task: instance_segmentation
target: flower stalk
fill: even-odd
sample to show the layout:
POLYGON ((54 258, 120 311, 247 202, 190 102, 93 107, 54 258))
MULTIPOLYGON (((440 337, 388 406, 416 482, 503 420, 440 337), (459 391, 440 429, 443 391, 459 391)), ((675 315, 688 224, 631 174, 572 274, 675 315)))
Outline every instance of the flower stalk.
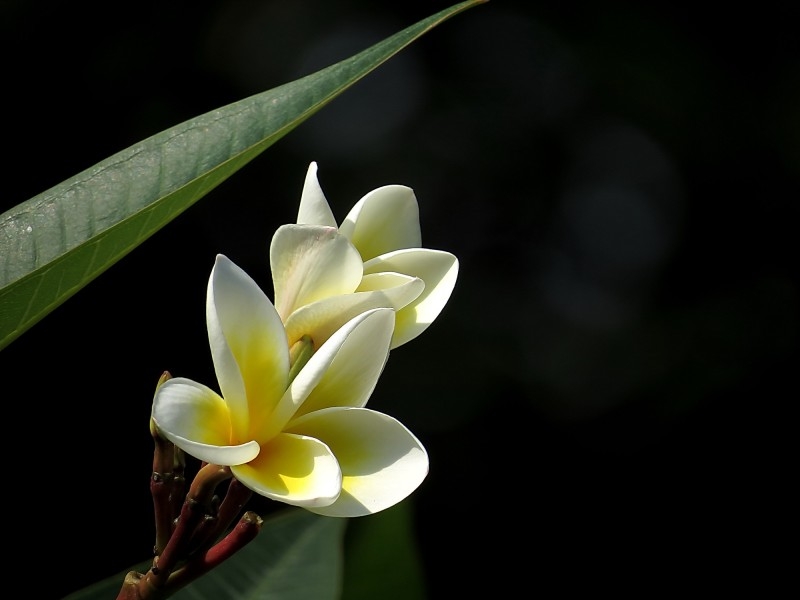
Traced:
MULTIPOLYGON (((152 566, 145 574, 134 571, 127 573, 116 600, 164 600, 226 560, 255 538, 263 522, 260 516, 251 511, 245 512, 236 525, 223 537, 224 533, 242 511, 253 492, 233 478, 229 467, 203 463, 194 478, 188 492, 183 499, 185 461, 183 452, 161 436, 155 423, 151 421, 150 428, 154 443, 153 471, 150 483, 151 494, 153 499, 156 536, 152 566), (221 501, 216 489, 227 480, 228 486, 221 501)), ((166 371, 159 380, 159 386, 171 377, 166 371)))

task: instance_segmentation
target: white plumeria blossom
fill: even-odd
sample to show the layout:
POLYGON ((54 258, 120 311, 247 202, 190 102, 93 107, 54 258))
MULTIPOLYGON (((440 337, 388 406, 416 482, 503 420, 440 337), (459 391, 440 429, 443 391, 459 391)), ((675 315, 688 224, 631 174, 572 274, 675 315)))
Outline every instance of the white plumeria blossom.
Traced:
POLYGON ((348 319, 370 308, 393 308, 397 313, 391 344, 392 349, 411 341, 428 328, 445 306, 454 288, 458 271, 458 261, 452 253, 422 247, 418 202, 412 189, 402 185, 388 185, 373 190, 360 199, 338 226, 317 178, 317 164, 312 161, 307 172, 296 224, 281 226, 273 237, 270 252, 276 307, 285 324, 290 341, 309 334, 317 345, 348 319), (313 322, 316 328, 313 332, 308 327, 313 322))
POLYGON ((233 476, 258 494, 327 516, 352 517, 374 513, 399 503, 420 485, 428 473, 428 454, 418 439, 400 421, 365 407, 387 359, 394 326, 394 311, 386 307, 362 311, 330 334, 294 375, 291 364, 289 340, 278 312, 259 286, 241 269, 223 255, 218 255, 208 283, 206 315, 209 341, 220 392, 181 376, 169 379, 158 387, 153 402, 152 418, 161 435, 198 460, 231 468, 233 476))

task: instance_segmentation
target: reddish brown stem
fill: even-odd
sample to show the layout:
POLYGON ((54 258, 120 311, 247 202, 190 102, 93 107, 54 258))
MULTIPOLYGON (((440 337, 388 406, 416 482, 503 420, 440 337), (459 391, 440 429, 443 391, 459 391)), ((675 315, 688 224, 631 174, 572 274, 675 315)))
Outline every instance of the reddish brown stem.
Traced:
POLYGON ((180 448, 174 447, 172 471, 173 476, 172 491, 170 501, 170 512, 173 519, 179 515, 185 493, 186 484, 185 475, 185 454, 180 448))
MULTIPOLYGON (((252 492, 234 479, 229 485, 222 504, 215 494, 216 488, 231 476, 230 468, 203 462, 183 500, 185 462, 184 453, 160 434, 155 422, 151 418, 150 429, 155 445, 150 486, 155 515, 156 537, 152 567, 144 574, 133 571, 127 573, 116 600, 161 600, 165 599, 236 552, 257 535, 263 520, 254 513, 246 513, 236 527, 216 545, 214 543, 241 510, 252 492)), ((170 378, 170 373, 164 372, 158 383, 158 387, 170 378)))
MULTIPOLYGON (((203 523, 198 524, 195 512, 202 504, 196 500, 187 496, 182 514, 164 553, 154 561, 154 566, 143 575, 136 572, 128 573, 116 600, 165 600, 179 590, 231 557, 258 535, 263 521, 256 513, 249 511, 243 515, 236 526, 217 544, 205 549, 197 549, 188 557, 182 553, 186 544, 197 537, 203 523), (180 559, 179 563, 171 565, 172 555, 180 559), (164 569, 158 566, 161 561, 167 565, 164 569), (182 528, 181 523, 188 524, 182 528)), ((235 509, 244 505, 251 491, 233 479, 218 513, 228 519, 235 509)), ((217 466, 216 470, 210 469, 203 473, 209 482, 222 476, 219 471, 224 470, 217 466)), ((199 491, 193 484, 192 489, 204 495, 205 485, 199 485, 199 491)), ((212 519, 215 531, 219 523, 212 519)), ((212 545, 214 537, 207 543, 212 545)))
POLYGON ((210 549, 206 554, 203 563, 205 572, 215 567, 232 556, 240 550, 257 536, 263 523, 263 519, 253 511, 247 511, 241 518, 239 522, 234 529, 217 544, 210 549))
POLYGON ((207 465, 200 469, 193 481, 183 506, 176 526, 162 553, 155 559, 151 572, 155 578, 157 587, 164 582, 178 565, 180 561, 188 556, 195 530, 209 512, 214 492, 218 484, 231 477, 230 468, 213 465, 207 465))
POLYGON ((172 461, 174 445, 156 435, 153 470, 150 482, 150 489, 153 500, 156 535, 154 550, 155 555, 161 554, 168 541, 172 531, 172 523, 176 515, 173 511, 171 499, 173 492, 174 477, 172 471, 172 461), (169 468, 163 468, 166 461, 170 464, 169 468))
POLYGON ((174 572, 167 583, 171 593, 175 592, 217 566, 235 554, 256 537, 260 531, 263 521, 254 511, 248 511, 241 518, 235 527, 218 543, 212 547, 204 554, 189 562, 182 568, 174 572))
MULTIPOLYGON (((151 419, 150 430, 154 443, 154 451, 152 472, 150 487, 154 508, 156 536, 154 547, 154 555, 160 555, 166 545, 172 532, 172 523, 178 513, 173 508, 172 500, 173 496, 175 455, 177 450, 173 444, 160 435, 155 422, 151 419)), ((156 390, 165 382, 171 378, 170 372, 165 371, 158 380, 156 390)))
POLYGON ((236 479, 232 478, 227 491, 217 513, 216 519, 208 522, 208 526, 203 533, 206 537, 200 542, 204 547, 200 547, 200 551, 204 552, 213 544, 217 541, 222 534, 226 531, 241 512, 245 505, 252 495, 252 491, 236 479))

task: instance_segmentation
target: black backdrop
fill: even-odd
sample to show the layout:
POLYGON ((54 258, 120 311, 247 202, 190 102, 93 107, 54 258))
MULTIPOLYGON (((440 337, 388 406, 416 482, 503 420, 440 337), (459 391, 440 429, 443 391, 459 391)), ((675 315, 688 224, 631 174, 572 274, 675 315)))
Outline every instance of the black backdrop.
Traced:
MULTIPOLYGON (((771 451, 792 396, 798 293, 794 258, 800 155, 800 65, 795 36, 798 9, 765 3, 748 12, 575 2, 549 3, 492 0, 436 28, 282 140, 0 353, 7 436, 6 512, 15 560, 38 565, 57 598, 139 560, 151 545, 148 414, 155 381, 164 369, 214 385, 204 326, 204 290, 215 253, 225 253, 270 291, 267 249, 274 228, 293 219, 308 162, 318 160, 322 186, 339 217, 365 192, 390 182, 411 185, 419 196, 424 245, 455 252, 462 266, 457 287, 444 312, 424 336, 394 352, 370 405, 405 421, 429 448, 432 473, 411 499, 430 597, 441 598, 460 589, 493 591, 498 598, 523 585, 534 595, 559 590, 648 592, 698 583, 714 590, 773 581, 767 574, 782 562, 760 535, 785 528, 771 504, 780 497, 767 471, 780 455, 771 451)), ((113 10, 88 3, 3 1, 0 22, 4 72, 5 168, 2 211, 154 133, 216 107, 289 81, 351 55, 450 4, 445 2, 404 2, 378 7, 370 2, 144 2, 113 10)))

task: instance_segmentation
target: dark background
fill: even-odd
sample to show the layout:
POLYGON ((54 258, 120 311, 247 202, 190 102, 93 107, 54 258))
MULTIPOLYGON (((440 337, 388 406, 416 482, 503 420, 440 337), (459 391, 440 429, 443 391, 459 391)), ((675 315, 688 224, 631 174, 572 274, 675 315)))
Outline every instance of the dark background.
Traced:
MULTIPOLYGON (((5 349, 0 357, 7 435, 5 503, 16 563, 33 564, 57 598, 139 561, 152 544, 148 418, 155 381, 164 369, 214 386, 204 322, 204 292, 215 253, 224 252, 271 292, 266 249, 275 227, 294 220, 306 169, 316 159, 323 188, 340 220, 362 194, 387 183, 412 185, 420 203, 424 246, 452 251, 460 260, 459 282, 443 314, 423 336, 394 352, 369 406, 398 417, 420 437, 430 452, 431 473, 411 499, 430 598, 444 598, 463 589, 505 598, 520 586, 530 594, 680 590, 767 590, 786 563, 768 536, 785 537, 789 525, 778 510, 794 467, 774 477, 795 382, 798 291, 794 256, 800 169, 800 62, 797 5, 762 3, 746 12, 656 4, 547 3, 491 0, 435 28, 282 140, 5 349)), ((5 128, 3 211, 134 143, 196 115, 300 77, 358 52, 452 3, 392 3, 303 1, 142 2, 127 6, 2 0, 0 22, 5 128)))

